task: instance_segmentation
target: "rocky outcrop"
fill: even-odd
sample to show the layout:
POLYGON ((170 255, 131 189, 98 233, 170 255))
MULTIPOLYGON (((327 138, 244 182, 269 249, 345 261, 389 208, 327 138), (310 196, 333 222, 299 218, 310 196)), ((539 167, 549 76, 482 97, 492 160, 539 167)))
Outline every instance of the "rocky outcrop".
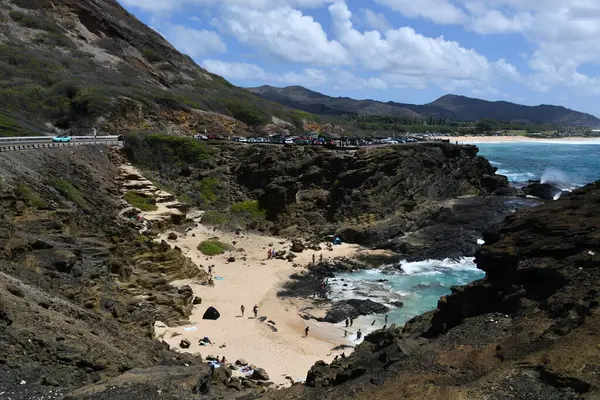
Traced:
POLYGON ((362 399, 391 396, 400 398, 457 399, 466 398, 511 399, 580 399, 600 397, 600 380, 596 366, 600 364, 600 351, 597 345, 600 299, 600 239, 597 232, 600 220, 596 210, 600 201, 600 181, 553 202, 514 214, 483 236, 486 243, 476 254, 478 267, 486 272, 486 278, 464 287, 454 287, 451 294, 440 299, 437 309, 412 319, 403 329, 395 326, 369 334, 351 356, 339 359, 329 365, 320 361, 310 371, 304 388, 290 388, 272 397, 279 399, 306 399, 315 398, 338 399, 353 398, 362 399))
POLYGON ((524 194, 536 197, 545 200, 554 200, 563 195, 569 193, 568 191, 564 191, 558 187, 552 184, 548 183, 542 183, 538 181, 535 181, 523 187, 522 190, 524 194))
POLYGON ((389 310, 386 306, 375 302, 369 299, 364 300, 358 299, 351 299, 349 300, 333 302, 331 307, 323 318, 318 318, 319 321, 331 323, 338 323, 350 318, 356 318, 361 315, 380 314, 386 314, 389 310))

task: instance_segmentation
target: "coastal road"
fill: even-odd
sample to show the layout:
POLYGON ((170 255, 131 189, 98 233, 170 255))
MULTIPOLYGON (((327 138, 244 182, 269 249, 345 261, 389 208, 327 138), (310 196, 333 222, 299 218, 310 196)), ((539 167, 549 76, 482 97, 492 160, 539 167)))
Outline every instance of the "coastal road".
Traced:
POLYGON ((22 137, 0 138, 0 152, 14 151, 18 151, 31 149, 50 148, 64 147, 86 145, 96 145, 121 146, 123 142, 118 140, 118 136, 99 136, 95 138, 91 137, 82 137, 72 136, 70 142, 64 142, 56 143, 52 141, 52 137, 22 137))

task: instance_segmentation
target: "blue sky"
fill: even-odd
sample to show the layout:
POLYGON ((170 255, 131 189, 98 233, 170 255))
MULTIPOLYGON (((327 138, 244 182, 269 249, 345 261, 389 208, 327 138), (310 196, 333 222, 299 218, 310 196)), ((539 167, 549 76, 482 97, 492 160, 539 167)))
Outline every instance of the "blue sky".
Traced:
POLYGON ((277 86, 302 85, 329 95, 413 103, 427 103, 447 93, 459 94, 491 100, 505 100, 529 105, 556 104, 600 116, 600 109, 597 103, 600 85, 600 1, 584 0, 118 0, 125 8, 167 38, 175 47, 191 56, 198 64, 240 86, 256 86, 267 84, 277 86))

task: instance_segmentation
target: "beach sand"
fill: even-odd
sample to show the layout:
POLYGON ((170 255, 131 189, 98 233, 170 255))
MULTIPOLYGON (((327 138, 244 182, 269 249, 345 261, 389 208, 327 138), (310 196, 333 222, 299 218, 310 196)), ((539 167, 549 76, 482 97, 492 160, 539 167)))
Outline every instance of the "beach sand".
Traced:
POLYGON ((436 139, 449 139, 451 143, 459 142, 459 144, 497 142, 538 142, 559 143, 564 142, 564 143, 584 141, 585 142, 596 142, 600 143, 600 138, 572 137, 566 137, 558 139, 537 138, 533 138, 522 136, 463 136, 453 137, 443 136, 436 139))
MULTIPOLYGON (((349 338, 345 340, 343 322, 336 325, 305 320, 298 314, 301 309, 310 305, 310 301, 299 299, 278 299, 277 292, 293 273, 298 272, 311 262, 313 253, 318 261, 320 253, 326 258, 356 255, 361 249, 357 246, 344 244, 333 247, 333 252, 326 249, 320 252, 306 250, 298 254, 293 263, 283 260, 266 260, 270 243, 275 249, 289 251, 291 243, 278 238, 247 233, 239 234, 219 231, 200 225, 184 234, 178 234, 178 239, 169 241, 166 233, 159 238, 179 248, 198 265, 207 270, 209 265, 213 265, 214 286, 196 285, 186 281, 172 282, 176 286, 190 284, 196 296, 202 299, 201 305, 195 306, 188 325, 177 327, 169 327, 157 320, 155 327, 156 336, 166 341, 175 349, 192 353, 201 353, 204 358, 209 355, 225 357, 229 363, 241 358, 251 364, 265 369, 275 384, 287 384, 286 376, 302 381, 311 366, 318 360, 330 361, 342 351, 333 352, 332 348, 342 344, 353 345, 349 338), (220 256, 208 257, 201 254, 197 249, 199 242, 214 237, 219 237, 221 241, 231 244, 235 241, 235 250, 220 256), (203 320, 202 316, 209 306, 213 306, 221 313, 218 320, 203 320), (265 316, 267 321, 261 322, 253 317, 252 309, 255 304, 259 307, 258 317, 265 316), (191 347, 185 350, 179 349, 179 343, 184 337, 191 342, 191 347), (214 344, 210 346, 200 346, 198 341, 207 335, 214 344), (268 320, 275 321, 276 333, 269 327, 268 320), (308 325, 310 329, 309 337, 304 338, 304 328, 308 325), (245 304, 245 314, 242 319, 240 307, 245 304), (226 260, 233 255, 237 261, 230 263, 226 260), (294 269, 293 264, 301 265, 294 269)), ((358 329, 358 324, 347 330, 353 333, 358 329)), ((310 314, 318 314, 313 309, 310 314)))

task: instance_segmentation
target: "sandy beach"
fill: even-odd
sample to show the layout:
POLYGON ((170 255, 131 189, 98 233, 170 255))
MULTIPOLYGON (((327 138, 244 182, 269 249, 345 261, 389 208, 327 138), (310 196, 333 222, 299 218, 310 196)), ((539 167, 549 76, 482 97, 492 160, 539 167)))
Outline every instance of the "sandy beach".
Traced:
POLYGON ((522 136, 460 136, 454 137, 442 136, 435 139, 449 139, 452 143, 456 142, 460 143, 478 143, 501 142, 534 142, 557 143, 586 142, 595 142, 600 143, 600 138, 572 137, 566 137, 558 139, 533 138, 522 136))
MULTIPOLYGON (((344 244, 333 247, 333 251, 325 250, 318 252, 307 250, 299 253, 293 263, 283 260, 266 260, 269 247, 289 251, 291 242, 276 238, 246 233, 239 234, 219 231, 200 225, 184 234, 178 234, 177 240, 167 240, 167 232, 159 238, 177 246, 199 266, 207 270, 209 265, 213 265, 214 286, 204 286, 185 281, 172 282, 176 286, 190 284, 196 296, 202 298, 202 304, 195 306, 188 326, 169 327, 157 320, 155 327, 156 336, 164 340, 174 348, 192 353, 200 352, 204 358, 209 355, 225 357, 229 363, 241 358, 252 364, 265 369, 275 384, 287 384, 286 375, 296 380, 304 380, 307 372, 317 360, 331 361, 340 351, 335 352, 331 349, 341 344, 353 345, 350 341, 344 338, 344 328, 342 323, 335 325, 304 320, 298 313, 310 303, 303 299, 285 300, 277 298, 277 292, 290 275, 312 262, 313 253, 318 260, 320 253, 326 258, 354 255, 361 250, 358 246, 344 244), (209 257, 201 254, 196 247, 201 241, 218 236, 221 241, 235 245, 236 250, 219 256, 209 257), (221 313, 218 320, 203 320, 202 316, 209 306, 213 306, 221 313), (191 342, 191 347, 185 350, 179 349, 179 343, 184 337, 191 342), (252 309, 255 304, 259 307, 258 317, 266 317, 267 321, 261 322, 253 316, 252 309), (200 346, 198 341, 206 336, 214 343, 209 346, 200 346), (304 338, 304 328, 308 325, 310 329, 309 337, 304 338), (276 333, 271 328, 267 320, 275 321, 276 333), (246 313, 242 319, 240 308, 243 303, 246 313), (233 255, 237 261, 231 263, 226 260, 233 255)), ((360 325, 356 324, 349 332, 355 332, 360 325)))

